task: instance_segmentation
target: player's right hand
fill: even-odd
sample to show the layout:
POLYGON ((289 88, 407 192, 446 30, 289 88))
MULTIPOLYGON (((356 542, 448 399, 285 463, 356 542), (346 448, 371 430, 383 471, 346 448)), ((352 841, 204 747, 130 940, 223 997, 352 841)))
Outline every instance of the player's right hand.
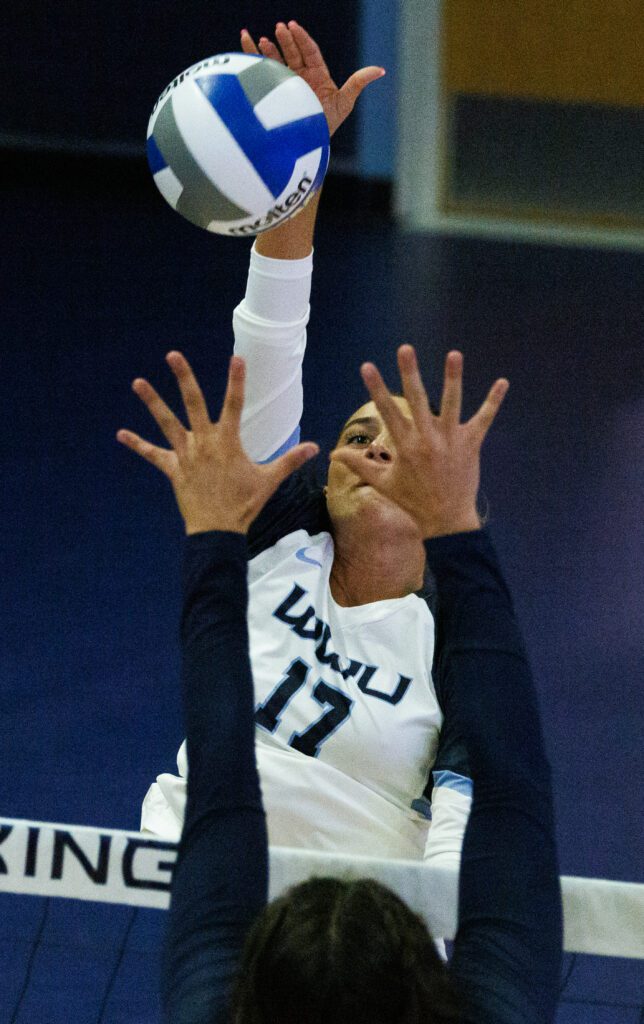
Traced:
POLYGON ((479 529, 481 525, 476 506, 480 475, 480 452, 482 444, 510 385, 504 377, 497 380, 476 414, 467 423, 460 423, 463 355, 455 350, 447 354, 442 400, 439 415, 432 414, 412 345, 403 345, 398 350, 398 361, 404 396, 409 406, 411 418, 407 417, 393 398, 376 367, 370 363, 362 364, 361 373, 365 384, 387 428, 394 447, 393 458, 386 462, 370 458, 368 446, 360 452, 344 446, 334 449, 331 458, 342 462, 361 479, 409 513, 418 525, 424 538, 479 529))
POLYGON ((244 533, 283 480, 317 453, 318 446, 311 443, 299 444, 277 459, 263 466, 249 460, 241 444, 240 427, 244 397, 245 361, 236 355, 231 358, 226 393, 219 421, 212 422, 200 387, 188 362, 180 352, 171 352, 165 357, 178 382, 190 427, 188 431, 149 383, 140 377, 133 382, 133 390, 144 403, 171 446, 169 450, 153 445, 129 430, 119 430, 117 440, 148 461, 167 476, 171 483, 188 534, 217 530, 244 533))
POLYGON ((306 30, 293 20, 287 23, 278 22, 274 31, 278 45, 262 35, 257 46, 247 29, 241 30, 241 45, 244 53, 259 54, 284 64, 304 79, 313 90, 320 101, 326 116, 331 136, 350 114, 359 96, 366 86, 384 75, 385 69, 375 66, 367 66, 352 74, 342 87, 338 88, 331 76, 318 46, 306 30))

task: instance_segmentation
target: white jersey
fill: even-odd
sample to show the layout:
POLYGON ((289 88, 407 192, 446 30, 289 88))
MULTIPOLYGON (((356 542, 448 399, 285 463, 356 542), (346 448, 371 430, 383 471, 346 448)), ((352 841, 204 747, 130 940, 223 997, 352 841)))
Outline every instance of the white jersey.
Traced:
MULTIPOLYGON (((256 694, 257 749, 262 767, 262 784, 267 807, 283 806, 285 819, 292 815, 288 798, 288 777, 298 772, 302 759, 315 759, 319 766, 315 770, 329 802, 332 794, 347 789, 354 801, 365 799, 364 789, 369 790, 371 805, 381 807, 379 818, 385 829, 382 838, 371 814, 360 852, 417 857, 423 853, 428 823, 411 805, 422 798, 435 757, 442 718, 430 674, 433 655, 433 620, 426 603, 415 595, 353 607, 340 607, 334 600, 328 583, 333 561, 333 540, 327 532, 312 537, 301 529, 290 534, 249 562, 249 627, 251 658, 256 694)), ((341 847, 345 819, 322 828, 324 849, 341 847)), ((288 839, 297 840, 300 829, 288 824, 288 839)))
MULTIPOLYGON (((457 863, 471 800, 471 783, 451 752, 432 781, 443 718, 432 678, 434 620, 427 601, 418 594, 346 608, 335 603, 329 585, 334 549, 330 532, 316 529, 315 516, 299 513, 298 483, 291 478, 263 512, 249 560, 249 640, 256 699, 256 752, 270 844, 391 857, 439 857, 443 863, 457 863), (431 794, 431 826, 427 799, 428 781, 431 794)), ((301 408, 301 364, 304 348, 311 261, 269 261, 253 253, 246 300, 235 312, 235 350, 247 360, 247 393, 242 436, 248 453, 258 461, 296 442, 301 408)), ((161 774, 148 793, 143 806, 142 829, 176 840, 180 833, 185 804, 187 768, 184 743, 178 757, 180 776, 161 774)))

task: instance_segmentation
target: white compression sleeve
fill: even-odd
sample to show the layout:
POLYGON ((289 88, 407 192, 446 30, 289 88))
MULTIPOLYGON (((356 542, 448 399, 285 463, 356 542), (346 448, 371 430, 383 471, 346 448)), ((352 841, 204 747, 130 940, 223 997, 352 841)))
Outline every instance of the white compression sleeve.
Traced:
POLYGON ((247 360, 246 392, 241 431, 242 441, 249 456, 257 461, 264 461, 276 453, 291 439, 296 444, 303 405, 302 378, 302 363, 305 349, 312 273, 312 254, 300 260, 276 260, 258 254, 252 247, 246 296, 233 312, 234 352, 247 360))

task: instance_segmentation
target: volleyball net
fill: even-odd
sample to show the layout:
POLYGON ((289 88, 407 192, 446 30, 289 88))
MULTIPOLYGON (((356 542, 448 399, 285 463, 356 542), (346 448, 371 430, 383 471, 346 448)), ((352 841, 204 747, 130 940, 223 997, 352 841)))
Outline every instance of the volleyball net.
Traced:
MULTIPOLYGON (((177 845, 136 832, 0 818, 0 1020, 16 1024, 56 1024, 60 1021, 94 1024, 151 1024, 158 1021, 158 962, 165 915, 158 912, 168 908, 177 845)), ((607 880, 562 876, 565 961, 559 1021, 569 1024, 637 1024, 643 1016, 644 885, 607 880)), ((415 861, 390 860, 274 847, 270 852, 270 899, 311 876, 372 877, 393 890, 425 920, 432 934, 453 940, 457 926, 458 871, 415 861)))

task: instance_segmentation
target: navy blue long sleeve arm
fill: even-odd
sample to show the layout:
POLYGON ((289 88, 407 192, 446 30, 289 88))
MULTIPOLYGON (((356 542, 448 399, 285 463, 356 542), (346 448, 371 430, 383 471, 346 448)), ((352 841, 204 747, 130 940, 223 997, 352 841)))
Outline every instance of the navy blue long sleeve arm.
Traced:
POLYGON ((473 805, 464 840, 459 887, 459 925, 450 968, 470 1008, 465 1019, 480 1024, 544 1024, 554 1019, 559 988, 562 952, 562 915, 549 766, 545 755, 534 684, 510 598, 491 543, 485 531, 436 538, 425 543, 428 562, 435 577, 439 597, 436 676, 446 716, 465 739, 474 786, 473 805))
MULTIPOLYGON (((561 959, 561 910, 548 764, 544 755, 534 688, 510 601, 490 543, 483 531, 427 541, 427 559, 436 579, 439 598, 437 680, 446 715, 454 716, 468 748, 474 782, 474 801, 464 844, 459 891, 459 926, 451 968, 468 1008, 463 1024, 546 1024, 554 1018, 561 959)), ((190 765, 187 811, 174 880, 163 968, 164 1024, 224 1024, 231 986, 249 924, 267 900, 266 832, 254 755, 253 696, 246 622, 246 539, 239 535, 212 532, 186 539, 182 631, 185 721, 190 765)))
POLYGON ((184 715, 190 768, 185 822, 173 879, 172 895, 162 968, 162 1003, 165 1024, 219 1024, 227 1019, 229 994, 248 928, 267 900, 268 858, 266 829, 254 749, 254 697, 247 636, 247 537, 233 533, 210 532, 186 537, 183 578, 184 603, 181 628, 184 715))

